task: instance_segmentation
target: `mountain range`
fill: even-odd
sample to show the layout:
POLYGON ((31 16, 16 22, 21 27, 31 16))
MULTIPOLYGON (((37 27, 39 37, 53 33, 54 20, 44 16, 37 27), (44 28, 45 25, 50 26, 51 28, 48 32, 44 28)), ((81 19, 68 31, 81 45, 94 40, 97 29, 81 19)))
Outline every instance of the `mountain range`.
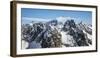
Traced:
POLYGON ((62 20, 58 21, 57 19, 45 22, 40 22, 34 21, 30 22, 32 23, 22 24, 21 31, 22 29, 21 33, 22 45, 21 44, 22 48, 22 49, 26 49, 41 48, 60 48, 67 47, 65 48, 70 47, 77 47, 84 46, 88 46, 92 45, 92 25, 90 24, 86 24, 81 21, 82 22, 77 23, 74 21, 74 17, 73 19, 67 19, 64 21, 60 21, 62 20))

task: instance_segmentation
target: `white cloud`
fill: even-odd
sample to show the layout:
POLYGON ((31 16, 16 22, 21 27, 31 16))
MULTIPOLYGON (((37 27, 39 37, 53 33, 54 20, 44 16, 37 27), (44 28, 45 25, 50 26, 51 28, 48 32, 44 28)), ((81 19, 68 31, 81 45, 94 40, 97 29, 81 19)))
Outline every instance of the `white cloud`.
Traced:
POLYGON ((26 17, 22 17, 22 20, 33 21, 49 21, 51 19, 47 19, 39 18, 32 18, 26 17))
POLYGON ((56 18, 58 21, 63 23, 67 20, 71 20, 72 19, 76 21, 76 20, 80 20, 77 18, 71 17, 67 17, 61 16, 56 18))

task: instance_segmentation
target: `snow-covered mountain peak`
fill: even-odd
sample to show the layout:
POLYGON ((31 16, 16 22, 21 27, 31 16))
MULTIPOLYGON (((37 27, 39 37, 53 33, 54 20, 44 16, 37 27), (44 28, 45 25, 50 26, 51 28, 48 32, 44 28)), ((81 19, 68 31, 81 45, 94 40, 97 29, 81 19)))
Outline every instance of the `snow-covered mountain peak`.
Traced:
MULTIPOLYGON (((24 25, 22 23, 22 40, 23 40, 29 43, 28 45, 30 45, 25 49, 38 48, 43 48, 58 47, 62 47, 60 46, 64 47, 62 46, 66 47, 70 47, 83 46, 88 46, 92 44, 92 39, 91 34, 92 36, 92 30, 89 26, 93 27, 91 26, 93 25, 88 25, 83 22, 77 23, 76 23, 75 19, 77 18, 67 17, 62 16, 60 17, 59 17, 53 20, 53 19, 44 23, 44 22, 40 20, 41 21, 30 21, 33 23, 29 23, 24 25)), ((26 47, 24 43, 23 45, 26 47)))

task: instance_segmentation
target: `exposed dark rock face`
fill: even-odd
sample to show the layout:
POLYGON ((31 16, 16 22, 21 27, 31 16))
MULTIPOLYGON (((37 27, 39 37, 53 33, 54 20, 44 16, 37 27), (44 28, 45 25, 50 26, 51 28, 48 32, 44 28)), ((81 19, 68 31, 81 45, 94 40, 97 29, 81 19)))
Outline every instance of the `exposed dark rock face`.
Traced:
POLYGON ((48 22, 47 23, 47 24, 55 26, 59 23, 58 22, 57 20, 52 20, 48 22))
POLYGON ((84 28, 86 27, 82 26, 77 27, 77 26, 74 21, 75 20, 67 20, 64 25, 63 30, 63 31, 67 32, 67 36, 68 34, 72 36, 73 36, 73 38, 79 47, 80 46, 89 46, 89 44, 87 43, 92 41, 88 40, 88 38, 84 32, 82 31, 85 30, 80 28, 84 28), (87 42, 87 41, 88 41, 88 42, 87 42))
POLYGON ((50 30, 51 31, 46 31, 46 33, 44 35, 44 39, 42 40, 42 44, 41 44, 43 48, 48 48, 52 47, 50 48, 55 47, 61 47, 61 35, 56 29, 52 31, 50 30))
POLYGON ((76 26, 74 20, 68 20, 64 23, 63 30, 66 31, 70 30, 70 28, 76 28, 76 26))

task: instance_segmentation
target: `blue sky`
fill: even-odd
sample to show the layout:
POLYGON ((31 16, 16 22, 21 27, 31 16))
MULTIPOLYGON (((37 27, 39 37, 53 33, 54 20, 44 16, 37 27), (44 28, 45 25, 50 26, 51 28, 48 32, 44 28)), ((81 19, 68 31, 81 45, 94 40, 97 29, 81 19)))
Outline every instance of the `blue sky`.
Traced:
POLYGON ((29 21, 43 20, 53 20, 57 18, 58 17, 69 17, 76 18, 75 21, 80 22, 81 21, 85 23, 91 24, 92 22, 92 12, 90 11, 82 11, 76 10, 78 11, 70 10, 60 10, 46 9, 40 9, 26 8, 22 8, 21 10, 21 14, 22 22, 25 23, 29 21), (25 19, 26 17, 27 19, 25 19), (29 18, 30 19, 28 19, 28 18, 29 18), (39 18, 39 19, 38 20, 38 18, 39 18))

